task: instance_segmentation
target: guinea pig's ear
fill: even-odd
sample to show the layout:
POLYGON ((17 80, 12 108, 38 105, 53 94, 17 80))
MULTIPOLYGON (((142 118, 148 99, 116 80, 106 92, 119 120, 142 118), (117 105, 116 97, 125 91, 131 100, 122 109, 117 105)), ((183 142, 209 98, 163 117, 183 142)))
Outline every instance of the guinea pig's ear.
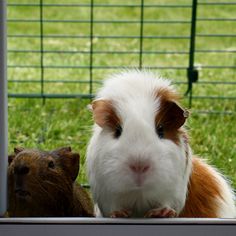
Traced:
POLYGON ((53 151, 53 153, 60 157, 59 161, 60 161, 61 164, 63 169, 71 176, 72 181, 76 181, 75 180, 78 175, 80 166, 80 157, 79 153, 72 153, 71 147, 64 147, 53 151))
POLYGON ((65 154, 71 153, 72 150, 70 146, 66 147, 59 148, 53 151, 54 153, 60 156, 64 155, 65 154))
POLYGON ((14 159, 16 155, 14 154, 10 154, 12 155, 8 155, 8 165, 10 165, 14 159))
POLYGON ((8 165, 10 165, 18 153, 19 153, 25 150, 24 148, 20 147, 15 147, 14 149, 14 153, 9 155, 8 156, 8 165))
POLYGON ((189 114, 190 113, 186 110, 180 107, 176 102, 172 101, 163 101, 161 104, 160 109, 157 116, 157 124, 161 124, 165 127, 169 129, 177 129, 181 127, 185 122, 189 114))
POLYGON ((80 163, 80 157, 79 153, 69 153, 71 154, 64 155, 62 158, 62 163, 66 170, 68 170, 69 173, 71 177, 72 181, 75 181, 79 173, 80 163))
POLYGON ((91 109, 93 113, 93 117, 96 124, 103 128, 107 126, 112 127, 117 127, 118 124, 120 124, 120 120, 117 115, 113 106, 112 102, 108 100, 103 99, 99 99, 94 101, 93 101, 91 105, 91 109))
POLYGON ((20 147, 15 147, 14 150, 15 155, 16 155, 21 152, 25 150, 24 148, 20 147))
POLYGON ((8 165, 10 165, 14 159, 16 155, 26 149, 22 148, 23 147, 15 147, 14 149, 14 153, 9 155, 8 156, 8 165))

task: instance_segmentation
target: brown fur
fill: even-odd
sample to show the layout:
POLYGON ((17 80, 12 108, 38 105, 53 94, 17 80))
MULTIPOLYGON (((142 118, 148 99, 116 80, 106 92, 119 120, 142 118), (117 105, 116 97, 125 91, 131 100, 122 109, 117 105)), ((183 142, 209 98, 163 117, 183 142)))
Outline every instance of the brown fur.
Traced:
POLYGON ((217 217, 217 210, 219 207, 216 200, 218 198, 222 198, 221 195, 220 187, 217 182, 213 174, 209 171, 209 167, 203 161, 198 158, 193 158, 192 163, 193 164, 188 189, 188 193, 186 203, 184 208, 181 212, 179 217, 196 217, 209 218, 213 218, 217 217))
POLYGON ((178 104, 179 97, 178 94, 170 90, 166 89, 162 89, 157 91, 156 97, 161 100, 160 101, 160 108, 156 117, 155 121, 157 125, 161 125, 164 127, 165 137, 166 138, 171 140, 178 145, 179 141, 180 136, 184 131, 179 128, 184 124, 186 119, 188 115, 187 111, 181 108, 178 104))
POLYGON ((107 100, 96 100, 94 101, 93 101, 92 105, 94 120, 101 128, 106 127, 104 126, 114 129, 119 125, 121 124, 120 118, 117 115, 113 105, 111 101, 107 100))
POLYGON ((156 93, 156 97, 159 98, 164 101, 169 101, 178 102, 180 99, 180 97, 178 93, 168 88, 163 88, 159 89, 156 93))
POLYGON ((9 203, 8 212, 9 216, 24 217, 38 217, 81 216, 93 217, 93 208, 91 200, 88 194, 80 185, 75 183, 75 180, 79 171, 79 154, 70 152, 72 151, 69 147, 55 150, 56 151, 46 152, 37 150, 23 149, 15 149, 15 153, 9 156, 8 179, 8 193, 9 203))

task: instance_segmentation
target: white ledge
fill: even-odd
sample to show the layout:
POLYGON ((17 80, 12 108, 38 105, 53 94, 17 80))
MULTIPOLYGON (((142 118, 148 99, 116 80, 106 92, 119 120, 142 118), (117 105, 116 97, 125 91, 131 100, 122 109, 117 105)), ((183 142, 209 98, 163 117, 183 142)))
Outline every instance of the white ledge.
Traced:
POLYGON ((56 217, 24 218, 20 218, 14 217, 12 218, 0 218, 0 224, 107 224, 114 225, 118 224, 127 225, 164 225, 168 224, 173 225, 179 225, 177 224, 184 225, 216 225, 221 224, 232 225, 236 225, 236 219, 230 219, 208 218, 183 218, 161 219, 127 219, 115 218, 117 219, 111 218, 98 218, 64 217, 56 217))

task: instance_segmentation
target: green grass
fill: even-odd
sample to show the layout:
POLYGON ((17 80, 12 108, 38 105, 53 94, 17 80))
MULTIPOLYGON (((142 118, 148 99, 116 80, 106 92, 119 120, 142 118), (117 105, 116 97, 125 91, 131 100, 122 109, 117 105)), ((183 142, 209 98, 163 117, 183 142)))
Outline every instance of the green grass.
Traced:
MULTIPOLYGON (((86 106, 91 101, 79 99, 47 99, 44 106, 41 99, 23 99, 9 98, 9 151, 12 151, 15 146, 36 147, 49 150, 57 147, 70 145, 74 151, 79 151, 81 155, 81 169, 79 178, 81 182, 86 183, 86 175, 84 165, 86 146, 91 135, 92 117, 86 106)), ((192 114, 187 124, 191 138, 191 145, 194 153, 206 158, 232 180, 233 185, 236 189, 236 121, 235 117, 236 99, 220 99, 220 97, 236 96, 236 84, 205 84, 199 83, 194 85, 193 96, 216 96, 218 99, 193 99, 192 114), (231 112, 231 115, 201 114, 198 110, 209 111, 231 112)), ((44 83, 44 93, 51 94, 63 93, 67 94, 76 93, 89 94, 89 83, 79 83, 79 81, 89 81, 89 69, 57 69, 47 68, 47 66, 88 66, 90 62, 90 54, 70 53, 44 53, 45 80, 72 80, 78 83, 44 83)), ((93 51, 101 51, 108 50, 115 53, 109 54, 93 54, 93 66, 138 66, 139 58, 138 54, 118 54, 114 51, 139 51, 140 39, 111 39, 93 38, 93 51)), ((236 82, 236 77, 235 69, 201 69, 202 66, 236 66, 236 60, 235 53, 197 53, 195 59, 199 69, 199 82, 209 81, 236 82)), ((41 87, 37 81, 41 79, 41 72, 39 68, 8 68, 8 81, 15 79, 29 81, 25 83, 9 83, 8 93, 40 93, 41 87), (30 82, 32 79, 35 83, 30 82)), ((62 7, 44 7, 44 19, 77 20, 90 20, 90 8, 62 7)), ((90 39, 62 38, 44 38, 44 50, 90 51, 90 39)), ((101 8, 94 9, 94 20, 140 20, 140 9, 131 7, 111 8, 101 8)), ((145 20, 190 20, 192 10, 188 8, 145 8, 144 14, 145 20)), ((94 23, 94 35, 101 36, 109 35, 130 36, 140 35, 140 24, 115 23, 109 24, 94 23)), ((190 42, 186 39, 143 39, 143 51, 188 51, 190 42)), ((162 54, 143 54, 143 65, 147 67, 154 66, 188 66, 188 55, 162 54)), ((90 23, 44 23, 44 34, 90 35, 90 23)), ((190 36, 190 24, 144 24, 144 35, 152 36, 156 35, 163 36, 177 35, 190 36)), ((226 49, 236 50, 235 38, 196 37, 196 50, 226 49)), ((236 34, 235 22, 206 22, 198 21, 197 26, 197 34, 236 34)), ((198 18, 233 18, 236 6, 198 6, 198 18)), ((8 38, 8 50, 40 50, 40 38, 8 38)), ((40 65, 40 53, 8 53, 8 65, 40 65)), ((39 19, 39 7, 8 7, 8 19, 39 19)), ((19 23, 8 22, 8 34, 40 34, 40 23, 19 23)), ((170 78, 175 82, 186 82, 186 70, 159 70, 163 76, 170 78)), ((116 70, 94 69, 93 74, 94 80, 101 81, 109 74, 116 70)), ((101 1, 95 0, 95 3, 140 4, 139 0, 131 1, 105 0, 101 1)), ((170 0, 167 4, 191 4, 191 0, 170 0)), ((146 4, 156 4, 167 3, 163 0, 145 0, 146 4)), ((186 90, 187 84, 181 84, 176 87, 183 95, 186 90)), ((45 3, 69 3, 65 1, 46 0, 45 3)), ((28 3, 33 1, 10 0, 9 3, 13 2, 28 3)), ((99 83, 94 85, 94 93, 100 87, 99 83)), ((185 106, 189 105, 186 97, 182 102, 185 106)), ((89 3, 89 0, 80 1, 80 3, 89 3)), ((75 0, 70 3, 79 3, 75 0)))

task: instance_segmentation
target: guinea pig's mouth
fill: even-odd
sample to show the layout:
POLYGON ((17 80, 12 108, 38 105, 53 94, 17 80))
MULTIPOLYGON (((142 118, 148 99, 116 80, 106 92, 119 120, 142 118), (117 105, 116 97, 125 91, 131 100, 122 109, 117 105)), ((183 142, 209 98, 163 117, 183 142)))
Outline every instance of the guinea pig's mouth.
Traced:
POLYGON ((30 192, 27 191, 22 189, 16 189, 15 192, 16 196, 22 198, 30 197, 31 196, 30 192))

